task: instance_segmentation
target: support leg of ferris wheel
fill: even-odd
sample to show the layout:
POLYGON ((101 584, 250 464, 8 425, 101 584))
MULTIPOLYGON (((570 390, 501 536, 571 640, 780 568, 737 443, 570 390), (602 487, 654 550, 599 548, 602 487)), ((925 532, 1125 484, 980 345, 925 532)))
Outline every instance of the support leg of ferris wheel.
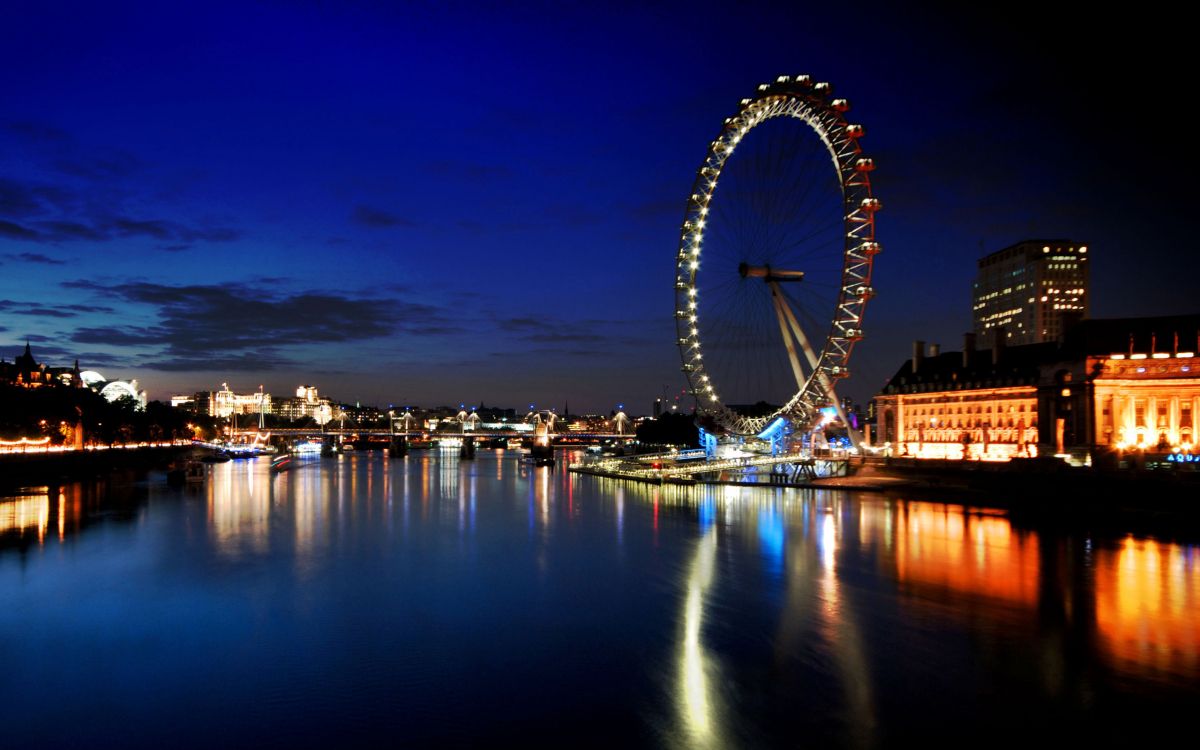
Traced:
POLYGON ((788 332, 788 327, 803 349, 810 365, 833 405, 838 416, 846 427, 851 444, 856 450, 860 450, 861 442, 861 435, 851 424, 840 401, 835 393, 833 384, 825 373, 818 368, 818 359, 797 319, 781 293, 776 281, 769 280, 777 315, 794 373, 801 389, 805 383, 792 339, 788 332))

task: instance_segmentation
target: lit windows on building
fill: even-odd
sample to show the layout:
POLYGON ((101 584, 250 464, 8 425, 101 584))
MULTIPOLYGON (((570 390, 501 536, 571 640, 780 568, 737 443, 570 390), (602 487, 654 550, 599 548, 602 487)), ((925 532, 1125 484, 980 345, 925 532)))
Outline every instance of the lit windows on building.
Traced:
POLYGON ((993 329, 1003 328, 1005 341, 1012 346, 1061 339, 1070 325, 1086 316, 1088 311, 1088 247, 1065 240, 1028 240, 988 255, 978 261, 979 271, 973 286, 973 315, 975 332, 979 335, 990 334, 993 329), (1029 297, 1029 289, 1041 289, 1039 297, 1029 297))
POLYGON ((1014 457, 1056 454, 1082 461, 1134 451, 1158 462, 1198 463, 1196 418, 1200 411, 1200 315, 1153 318, 1082 321, 1060 342, 1049 342, 974 352, 974 335, 968 334, 963 353, 926 354, 923 343, 914 347, 914 358, 905 363, 875 400, 878 444, 888 446, 892 454, 928 458, 1005 460, 1014 457))

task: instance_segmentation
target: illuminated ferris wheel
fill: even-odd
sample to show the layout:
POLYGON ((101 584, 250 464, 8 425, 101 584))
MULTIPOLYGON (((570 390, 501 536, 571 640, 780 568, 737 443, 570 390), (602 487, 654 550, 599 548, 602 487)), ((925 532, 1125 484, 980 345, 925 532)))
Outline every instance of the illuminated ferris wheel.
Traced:
POLYGON ((677 339, 686 375, 704 413, 732 435, 756 435, 780 416, 802 429, 814 424, 824 406, 836 405, 835 382, 849 375, 848 363, 852 348, 861 339, 864 308, 874 293, 871 283, 873 258, 881 249, 875 238, 875 214, 881 205, 871 192, 872 160, 863 156, 859 143, 865 128, 847 121, 848 101, 833 97, 829 83, 814 83, 809 76, 780 76, 775 82, 761 85, 753 98, 743 99, 708 148, 688 198, 677 256, 675 286, 677 339))

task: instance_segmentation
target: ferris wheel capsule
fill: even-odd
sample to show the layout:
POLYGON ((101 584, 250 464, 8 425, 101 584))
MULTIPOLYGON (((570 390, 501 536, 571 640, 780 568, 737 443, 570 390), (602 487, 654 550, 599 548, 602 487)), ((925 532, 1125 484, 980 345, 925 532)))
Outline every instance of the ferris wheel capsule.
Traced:
POLYGON ((849 111, 850 107, 849 100, 842 98, 832 100, 830 107, 835 111, 842 113, 849 111))
POLYGON ((872 158, 866 157, 855 160, 854 167, 855 171, 860 173, 871 172, 875 170, 875 164, 872 158))
POLYGON ((857 139, 865 136, 865 127, 859 124, 848 124, 845 131, 848 138, 857 139))
POLYGON ((818 82, 813 87, 814 91, 819 94, 825 96, 831 95, 833 91, 832 84, 825 82, 818 82))
POLYGON ((860 203, 861 210, 870 213, 876 212, 882 208, 882 203, 876 198, 872 197, 870 198, 864 198, 860 203))

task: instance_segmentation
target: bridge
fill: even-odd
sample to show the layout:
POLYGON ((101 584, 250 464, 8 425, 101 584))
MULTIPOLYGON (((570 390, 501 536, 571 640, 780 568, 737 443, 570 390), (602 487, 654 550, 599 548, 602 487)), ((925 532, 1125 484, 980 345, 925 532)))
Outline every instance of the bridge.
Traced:
MULTIPOLYGON (((257 438, 274 436, 323 438, 328 437, 382 438, 390 439, 401 438, 411 440, 422 440, 443 438, 512 439, 533 440, 540 436, 528 430, 442 431, 391 430, 376 428, 286 428, 242 429, 233 431, 233 437, 251 441, 257 438)), ((634 440, 635 434, 593 431, 550 433, 546 435, 552 443, 574 440, 589 442, 605 440, 634 440)))

